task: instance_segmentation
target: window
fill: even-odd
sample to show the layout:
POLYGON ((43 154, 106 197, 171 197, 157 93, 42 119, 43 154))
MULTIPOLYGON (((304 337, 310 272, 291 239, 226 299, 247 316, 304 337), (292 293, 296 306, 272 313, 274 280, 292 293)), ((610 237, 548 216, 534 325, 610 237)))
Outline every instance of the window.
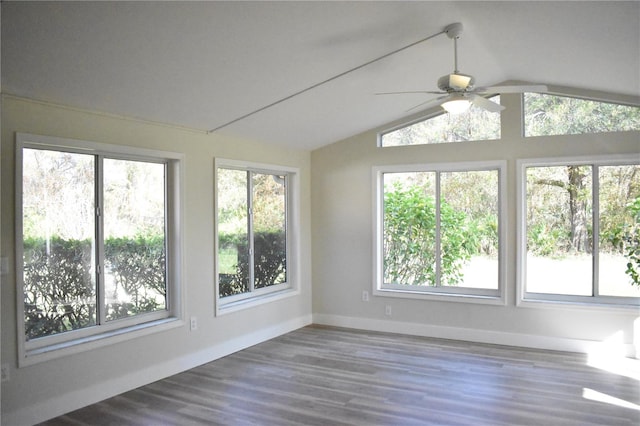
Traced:
POLYGON ((503 214, 501 201, 504 181, 504 162, 491 163, 465 163, 452 165, 388 167, 374 169, 377 183, 376 252, 376 294, 413 296, 466 297, 503 302, 502 267, 503 214))
POLYGON ((217 295, 220 308, 227 309, 244 305, 248 302, 273 297, 294 288, 295 263, 291 256, 296 252, 295 231, 297 220, 293 215, 296 197, 295 193, 297 170, 274 166, 250 164, 219 159, 216 161, 217 263, 217 295))
MULTIPOLYGON (((460 114, 451 114, 442 112, 435 115, 386 132, 379 135, 379 146, 385 147, 454 142, 481 140, 491 140, 500 138, 500 114, 488 112, 472 105, 467 112, 460 114)), ((500 104, 500 96, 494 96, 489 99, 500 104)))
POLYGON ((524 120, 525 136, 539 136, 562 135, 624 131, 640 130, 640 108, 636 106, 630 106, 583 99, 545 94, 528 93, 524 95, 524 120))
POLYGON ((178 271, 179 245, 175 239, 177 228, 177 192, 179 157, 171 154, 129 149, 107 145, 20 134, 17 145, 18 225, 19 293, 22 299, 19 322, 24 340, 25 356, 69 346, 126 331, 143 324, 150 325, 178 316, 178 271))
POLYGON ((638 284, 640 233, 640 165, 627 159, 610 157, 585 160, 561 161, 544 160, 520 162, 522 208, 520 213, 521 227, 521 278, 525 300, 545 300, 584 303, 639 305, 640 288, 638 284))

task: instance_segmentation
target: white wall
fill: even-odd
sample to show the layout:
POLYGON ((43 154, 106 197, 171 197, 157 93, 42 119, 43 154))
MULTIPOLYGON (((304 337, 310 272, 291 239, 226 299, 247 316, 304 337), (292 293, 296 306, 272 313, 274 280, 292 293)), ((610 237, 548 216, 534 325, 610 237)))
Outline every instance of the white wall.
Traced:
POLYGON ((179 328, 39 364, 17 369, 16 302, 15 275, 13 269, 2 280, 1 308, 2 338, 2 362, 10 365, 11 380, 2 384, 2 423, 12 426, 37 422, 192 367, 305 325, 311 322, 310 253, 310 152, 285 149, 203 133, 29 101, 5 95, 2 104, 1 177, 1 256, 9 258, 10 264, 14 264, 14 154, 15 132, 22 132, 185 153, 185 207, 184 252, 185 318, 198 317, 198 329, 190 332, 187 324, 179 328), (301 291, 299 295, 219 317, 214 317, 213 224, 213 201, 214 157, 220 157, 296 167, 300 169, 301 219, 301 291))
POLYGON ((559 306, 537 308, 516 306, 516 193, 515 164, 517 158, 530 158, 623 153, 638 156, 640 151, 639 132, 559 137, 522 138, 519 125, 520 97, 503 95, 503 101, 508 107, 503 113, 502 140, 383 148, 376 147, 376 129, 312 152, 313 289, 313 319, 317 323, 412 334, 575 351, 587 351, 610 339, 616 340, 618 349, 632 354, 640 343, 634 335, 640 328, 639 312, 634 309, 605 310, 599 309, 575 309, 559 306), (507 200, 508 214, 506 246, 507 252, 507 305, 501 306, 372 296, 369 302, 362 302, 362 291, 373 289, 373 227, 372 166, 496 159, 507 159, 507 200), (392 305, 392 317, 387 317, 384 313, 385 305, 392 305))
MULTIPOLYGON (((638 155, 638 132, 527 140, 520 137, 518 127, 506 121, 502 140, 462 144, 448 144, 380 149, 376 147, 376 129, 309 153, 282 149, 246 141, 34 102, 4 95, 2 108, 1 173, 1 255, 14 263, 14 167, 13 163, 15 132, 25 132, 185 153, 186 202, 185 253, 186 317, 198 316, 199 330, 190 333, 188 326, 17 370, 15 273, 1 277, 2 362, 11 365, 11 381, 2 384, 2 423, 13 426, 34 423, 186 369, 309 323, 312 311, 314 322, 376 330, 579 351, 617 335, 624 349, 639 345, 634 336, 634 323, 639 323, 636 311, 578 310, 555 307, 546 309, 516 307, 515 302, 515 159, 532 157, 624 153, 638 155), (497 306, 377 297, 362 303, 362 290, 372 290, 372 165, 462 160, 471 157, 478 160, 508 160, 507 306, 497 306), (213 160, 215 156, 297 167, 301 169, 301 295, 251 309, 215 318, 213 314, 213 160), (393 317, 384 317, 384 305, 393 305, 393 317), (313 278, 313 305, 310 283, 313 278)), ((507 118, 519 111, 519 102, 505 96, 507 118)))

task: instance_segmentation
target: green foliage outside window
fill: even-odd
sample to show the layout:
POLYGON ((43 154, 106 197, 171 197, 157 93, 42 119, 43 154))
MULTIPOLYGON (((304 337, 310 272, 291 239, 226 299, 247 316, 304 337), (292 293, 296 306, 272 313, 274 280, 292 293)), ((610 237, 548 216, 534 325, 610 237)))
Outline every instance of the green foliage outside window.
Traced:
POLYGON ((25 238, 24 243, 24 295, 25 333, 27 340, 95 325, 96 321, 95 286, 92 268, 92 242, 88 240, 64 240, 60 238, 51 238, 48 243, 43 239, 25 238))
MULTIPOLYGON (((441 143, 500 139, 500 114, 489 112, 473 105, 467 112, 460 114, 451 114, 443 112, 428 118, 381 135, 381 145, 384 147, 441 143)), ((500 96, 494 96, 489 99, 500 104, 500 96)))
MULTIPOLYGON (((129 302, 107 302, 107 320, 123 318, 142 313, 155 311, 159 309, 166 309, 166 280, 164 235, 155 236, 150 235, 131 238, 122 237, 106 239, 105 244, 105 269, 113 278, 114 284, 114 293, 121 292, 128 296, 129 302)), ((117 296, 114 300, 120 300, 117 296)))
MULTIPOLYGON (((559 260, 579 254, 591 255, 594 249, 592 198, 592 181, 593 167, 588 165, 533 167, 527 169, 527 251, 535 255, 559 260)), ((640 165, 624 165, 622 166, 598 166, 599 180, 597 194, 599 201, 599 245, 596 249, 602 254, 622 256, 626 259, 626 272, 632 284, 639 285, 640 255, 640 165)))
POLYGON ((220 166, 217 170, 218 259, 219 298, 253 292, 258 289, 287 283, 287 212, 286 191, 288 176, 240 169, 229 169, 220 166), (251 254, 249 240, 253 241, 251 254))
POLYGON ((625 273, 629 276, 633 285, 640 286, 640 197, 637 197, 626 206, 626 210, 633 219, 631 222, 620 224, 609 232, 609 240, 614 247, 624 254, 627 260, 626 269, 625 273))
MULTIPOLYGON (((220 252, 226 255, 219 260, 226 259, 226 265, 220 265, 219 288, 220 297, 224 297, 249 292, 249 251, 246 234, 219 234, 219 240, 220 252)), ((286 282, 286 234, 282 232, 266 232, 254 232, 254 275, 254 285, 256 289, 270 286, 277 283, 286 282)))
MULTIPOLYGON (((24 238, 24 285, 25 333, 27 340, 96 325, 97 314, 92 241, 88 240, 64 239, 53 237, 47 241, 42 238, 24 238)), ((126 295, 126 302, 115 296, 111 302, 107 293, 106 321, 114 320, 166 308, 165 265, 164 236, 139 236, 134 239, 114 238, 105 240, 105 271, 113 280, 112 296, 126 295)))
MULTIPOLYGON (((436 250, 436 210, 435 199, 427 194, 418 186, 403 187, 395 184, 391 190, 385 190, 384 203, 384 282, 394 284, 436 286, 435 254, 436 250)), ((458 285, 462 280, 462 266, 472 255, 481 252, 481 242, 486 239, 481 233, 482 226, 470 220, 465 213, 452 208, 448 203, 441 201, 440 208, 441 285, 458 285)))
POLYGON ((526 136, 540 136, 599 133, 604 132, 640 130, 640 108, 636 107, 562 96, 532 93, 525 93, 524 98, 524 120, 526 136))

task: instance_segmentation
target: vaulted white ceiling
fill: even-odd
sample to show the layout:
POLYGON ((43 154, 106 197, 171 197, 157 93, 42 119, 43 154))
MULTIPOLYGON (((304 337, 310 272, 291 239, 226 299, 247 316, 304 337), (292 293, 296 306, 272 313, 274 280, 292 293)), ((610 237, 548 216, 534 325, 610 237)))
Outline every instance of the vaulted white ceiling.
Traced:
POLYGON ((2 90, 6 93, 88 109, 205 130, 213 129, 296 93, 303 93, 220 129, 216 132, 304 149, 314 149, 408 115, 409 108, 428 99, 425 95, 375 96, 377 92, 412 90, 436 90, 436 79, 453 70, 452 42, 444 34, 335 79, 341 73, 440 31, 448 24, 461 21, 465 28, 459 42, 459 69, 476 77, 477 84, 485 86, 513 80, 590 89, 629 95, 640 94, 640 2, 277 2, 182 2, 2 2, 2 90), (327 80, 332 80, 307 91, 303 91, 327 80))

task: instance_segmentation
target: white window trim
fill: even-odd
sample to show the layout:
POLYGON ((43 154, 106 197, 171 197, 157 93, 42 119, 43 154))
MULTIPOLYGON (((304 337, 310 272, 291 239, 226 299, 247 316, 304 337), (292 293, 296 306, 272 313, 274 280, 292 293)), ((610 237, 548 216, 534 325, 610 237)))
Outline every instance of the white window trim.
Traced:
POLYGON ((506 161, 502 160, 495 161, 467 162, 423 164, 383 166, 376 166, 372 167, 373 197, 373 260, 373 284, 372 295, 379 296, 418 299, 498 305, 506 305, 507 296, 506 285, 507 270, 506 259, 506 233, 508 216, 506 210, 507 203, 506 196, 506 161), (498 257, 499 261, 498 290, 482 289, 473 289, 461 287, 434 287, 410 289, 406 286, 399 286, 395 287, 384 284, 383 273, 383 204, 384 196, 383 173, 413 172, 482 171, 483 170, 498 170, 498 202, 499 244, 498 257))
MULTIPOLYGON (((442 115, 448 113, 439 107, 429 112, 425 115, 421 115, 418 117, 409 121, 404 121, 392 127, 387 128, 377 133, 377 147, 382 148, 394 148, 397 146, 387 146, 383 145, 383 141, 384 137, 388 134, 404 128, 412 126, 416 124, 436 118, 442 115)), ((412 145, 400 145, 403 146, 414 146, 412 145)), ((418 144, 421 145, 429 145, 426 143, 424 144, 418 144)))
MULTIPOLYGON (((577 89, 573 87, 547 85, 547 91, 539 94, 574 99, 584 101, 589 101, 599 103, 612 104, 622 106, 640 108, 640 97, 632 95, 617 94, 584 89, 577 89)), ((520 117, 522 130, 521 137, 527 139, 557 137, 571 137, 589 135, 597 135, 617 133, 628 133, 638 130, 615 131, 617 130, 596 132, 572 133, 545 135, 526 135, 525 110, 525 93, 520 94, 521 102, 521 112, 520 117)))
POLYGON ((526 206, 526 171, 527 167, 548 166, 589 165, 605 166, 610 165, 625 165, 640 164, 640 161, 634 159, 628 155, 593 155, 591 156, 581 156, 521 159, 516 160, 517 186, 516 232, 517 236, 516 285, 516 304, 521 307, 552 308, 556 307, 576 309, 603 310, 637 309, 640 304, 640 299, 633 303, 632 298, 609 296, 579 296, 536 293, 526 291, 526 260, 527 252, 526 245, 527 241, 526 206))
POLYGON ((215 315, 218 316, 254 307, 300 294, 300 247, 299 238, 300 220, 299 169, 292 167, 220 158, 216 158, 214 162, 214 251, 215 260, 214 265, 214 271, 215 315), (218 209, 217 172, 219 168, 231 169, 270 174, 286 174, 288 178, 288 186, 286 196, 287 216, 286 220, 287 226, 287 282, 280 284, 254 290, 250 293, 221 298, 219 294, 218 217, 218 209))
POLYGON ((183 189, 183 169, 184 155, 179 153, 100 143, 88 141, 22 133, 16 133, 16 159, 15 163, 16 189, 15 203, 16 215, 15 221, 17 322, 19 340, 18 349, 18 363, 21 367, 46 361, 183 326, 184 298, 183 273, 183 240, 182 233, 184 216, 183 189), (22 148, 38 148, 98 155, 104 155, 114 158, 166 163, 167 183, 166 193, 167 229, 167 311, 145 314, 100 325, 35 339, 27 342, 25 338, 23 282, 22 171, 22 148))
MULTIPOLYGON (((388 134, 404 128, 410 127, 419 123, 425 122, 449 113, 439 106, 435 106, 425 112, 423 110, 417 117, 407 121, 403 121, 391 127, 386 127, 377 133, 376 138, 376 143, 378 148, 402 148, 412 146, 432 145, 458 143, 466 143, 486 141, 496 141, 502 139, 502 126, 500 123, 498 129, 500 136, 494 139, 483 139, 463 141, 439 142, 427 142, 418 144, 398 145, 394 145, 384 146, 383 141, 384 137, 388 134)), ((484 96, 486 99, 490 99, 496 96, 504 96, 496 93, 484 96)), ((500 122, 504 118, 500 115, 500 122)), ((502 104, 502 99, 500 103, 502 104)))

